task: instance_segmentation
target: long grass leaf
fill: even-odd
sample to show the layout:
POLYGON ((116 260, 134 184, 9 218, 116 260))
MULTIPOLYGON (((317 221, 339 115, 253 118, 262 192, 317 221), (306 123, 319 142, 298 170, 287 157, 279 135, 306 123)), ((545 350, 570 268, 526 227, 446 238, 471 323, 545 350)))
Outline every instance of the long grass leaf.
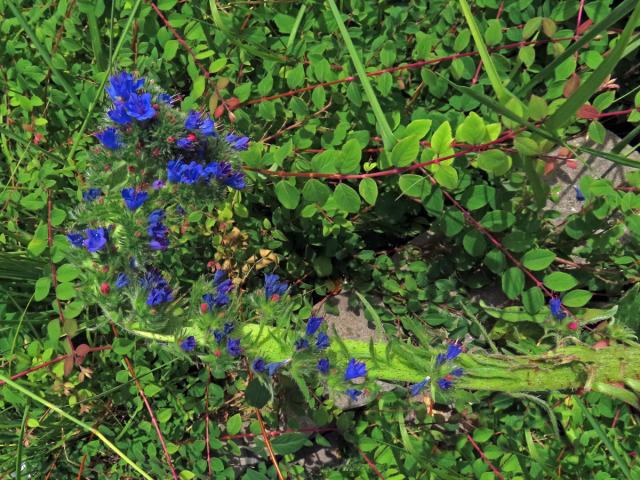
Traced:
POLYGON ((303 3, 299 10, 293 26, 288 39, 286 47, 286 52, 289 53, 293 45, 306 10, 307 5, 303 3))
POLYGON ((15 474, 15 479, 20 480, 22 477, 22 450, 28 415, 31 403, 27 402, 23 415, 21 424, 19 437, 17 445, 16 461, 15 474))
POLYGON ((66 412, 54 404, 41 397, 35 393, 19 384, 2 374, 0 374, 0 380, 6 383, 5 385, 14 389, 38 403, 52 410, 58 414, 74 423, 80 427, 92 433, 98 438, 111 450, 134 469, 144 478, 148 480, 154 480, 142 468, 117 447, 103 434, 98 430, 66 412))
POLYGON ((498 99, 501 103, 505 103, 508 99, 509 95, 502 83, 496 69, 485 43, 477 23, 466 0, 459 0, 460 6, 480 56, 483 63, 493 89, 498 99))
POLYGON ((528 95, 533 89, 537 85, 552 76, 556 67, 572 56, 591 41, 599 34, 605 31, 610 27, 629 14, 637 3, 637 0, 625 0, 612 11, 602 20, 593 26, 579 38, 576 42, 571 45, 562 53, 546 66, 535 76, 520 89, 515 93, 518 97, 522 98, 528 95))
POLYGON ((628 461, 615 449, 610 439, 602 429, 599 423, 591 414, 580 398, 576 396, 573 397, 574 402, 578 405, 597 434, 599 438, 609 451, 620 469, 627 479, 631 480, 638 477, 633 477, 630 470, 628 461))
POLYGON ((87 12, 87 23, 92 46, 93 51, 99 71, 105 71, 108 67, 108 61, 104 54, 101 37, 96 15, 93 11, 87 12))
POLYGON ((143 0, 136 0, 119 40, 109 60, 109 65, 107 70, 89 107, 79 131, 75 134, 72 146, 66 158, 66 164, 73 166, 73 157, 78 147, 80 141, 87 127, 88 123, 99 100, 103 93, 106 82, 114 64, 114 59, 116 59, 130 29, 133 23, 136 14, 143 0))
POLYGON ((640 2, 638 2, 615 46, 609 53, 600 65, 586 80, 548 119, 544 124, 551 130, 557 130, 569 124, 580 107, 595 93, 617 65, 626 47, 629 42, 633 31, 640 17, 640 2))
POLYGON ((340 12, 336 5, 334 0, 327 0, 333 15, 337 23, 339 29, 364 90, 366 96, 372 108, 378 124, 381 130, 381 134, 385 149, 391 150, 395 142, 395 138, 388 122, 382 110, 372 87, 361 60, 357 52, 346 27, 344 23, 340 12))
POLYGON ((36 49, 51 71, 53 76, 56 80, 63 88, 78 108, 82 108, 81 102, 75 92, 71 85, 67 80, 63 73, 54 67, 50 54, 37 37, 35 33, 18 8, 14 4, 12 0, 7 0, 7 4, 25 32, 29 37, 36 49))

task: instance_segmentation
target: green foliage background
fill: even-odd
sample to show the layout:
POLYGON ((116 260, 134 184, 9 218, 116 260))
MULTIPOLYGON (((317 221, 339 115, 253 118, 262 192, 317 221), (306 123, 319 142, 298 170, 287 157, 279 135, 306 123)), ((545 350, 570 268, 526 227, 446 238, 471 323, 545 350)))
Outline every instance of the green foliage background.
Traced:
MULTIPOLYGON (((116 339, 96 308, 77 299, 79 272, 66 262, 65 220, 81 196, 97 130, 103 118, 104 84, 111 68, 134 70, 183 97, 182 109, 206 107, 227 126, 256 140, 243 158, 251 188, 223 203, 213 217, 191 212, 192 234, 209 238, 212 260, 237 273, 264 266, 298 283, 294 310, 302 316, 309 303, 341 288, 381 300, 377 313, 387 336, 441 346, 443 338, 473 337, 476 345, 512 353, 542 353, 568 341, 633 343, 638 327, 638 220, 640 173, 626 174, 626 189, 603 179, 583 178, 584 207, 557 225, 558 212, 543 206, 560 195, 542 180, 554 148, 583 132, 600 145, 608 127, 624 138, 607 157, 612 163, 638 168, 623 147, 637 143, 639 113, 597 118, 575 113, 587 102, 600 113, 636 108, 640 105, 635 75, 638 63, 637 2, 586 1, 580 15, 597 34, 572 52, 581 1, 520 0, 467 2, 428 0, 418 2, 344 1, 274 2, 159 1, 155 4, 192 50, 185 49, 147 1, 0 1, 0 54, 2 179, 0 237, 0 355, 3 375, 15 374, 69 352, 68 335, 76 345, 114 345, 111 351, 89 353, 80 366, 64 376, 62 361, 19 380, 22 385, 103 433, 153 478, 171 478, 156 435, 124 360, 127 355, 153 407, 180 478, 208 478, 204 419, 205 391, 210 414, 211 478, 234 478, 244 443, 225 436, 256 433, 251 449, 261 458, 242 478, 276 478, 265 452, 258 422, 243 400, 246 378, 211 369, 172 350, 127 336, 116 339), (388 175, 341 181, 267 175, 254 170, 355 175, 411 166, 495 140, 507 129, 516 137, 427 167, 388 175), (561 293, 585 329, 574 333, 548 315, 543 288, 561 293), (543 282, 537 286, 464 217, 450 195, 543 282), (253 105, 252 100, 358 74, 358 56, 363 71, 378 73, 364 81, 344 82, 253 105), (476 301, 477 289, 500 285, 506 308, 489 308, 476 301), (474 83, 480 56, 463 54, 505 45, 512 47, 492 51, 474 83), (455 57, 393 72, 377 72, 400 64, 455 57), (424 231, 430 235, 426 247, 403 246, 424 231), (50 262, 57 264, 58 287, 53 289, 50 262), (599 88, 609 76, 619 89, 599 88), (587 266, 570 265, 578 256, 587 266)), ((290 433, 271 439, 289 477, 375 478, 362 453, 371 459, 385 478, 492 478, 496 476, 468 439, 473 438, 487 459, 507 478, 634 478, 639 428, 630 399, 590 392, 579 398, 566 391, 532 395, 456 393, 455 408, 431 417, 425 404, 408 402, 405 392, 385 392, 364 409, 342 412, 326 400, 307 410, 295 385, 284 382, 277 403, 262 412, 269 427, 295 430, 307 424, 336 430, 328 433, 290 433), (307 447, 337 445, 341 458, 334 466, 313 472, 296 463, 307 447)), ((85 455, 86 478, 137 478, 134 471, 81 428, 6 386, 0 386, 0 476, 11 478, 23 461, 33 478, 75 478, 85 455)))

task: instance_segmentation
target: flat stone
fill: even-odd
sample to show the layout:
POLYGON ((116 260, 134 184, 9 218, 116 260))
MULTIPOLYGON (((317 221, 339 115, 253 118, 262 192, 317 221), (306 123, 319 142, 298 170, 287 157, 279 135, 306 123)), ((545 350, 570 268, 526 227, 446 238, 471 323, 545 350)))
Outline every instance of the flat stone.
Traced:
MULTIPOLYGON (((319 314, 325 318, 328 326, 328 333, 333 335, 334 329, 341 338, 365 341, 369 341, 372 337, 376 341, 383 341, 384 339, 382 332, 376 332, 374 324, 365 317, 364 308, 356 295, 351 293, 342 293, 327 300, 319 309, 319 314), (337 310, 337 314, 330 313, 337 310)), ((381 302, 376 302, 374 306, 382 306, 381 302)))

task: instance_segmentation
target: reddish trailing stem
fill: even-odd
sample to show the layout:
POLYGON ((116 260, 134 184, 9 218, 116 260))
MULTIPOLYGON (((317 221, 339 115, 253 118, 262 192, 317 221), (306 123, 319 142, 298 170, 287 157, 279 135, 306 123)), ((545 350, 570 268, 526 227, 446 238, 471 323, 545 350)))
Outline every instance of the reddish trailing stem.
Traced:
POLYGON ((376 476, 382 480, 384 480, 384 477, 377 468, 374 462, 371 460, 369 458, 360 448, 356 447, 356 449, 358 452, 370 467, 376 475, 376 476))
MULTIPOLYGON (((477 83, 480 74, 482 69, 483 63, 482 59, 480 59, 479 63, 471 83, 474 85, 477 83)), ((504 4, 504 0, 500 3, 498 10, 496 18, 496 20, 500 19, 501 16, 503 11, 504 4)))
MULTIPOLYGON (((172 462, 161 431, 158 423, 152 408, 135 373, 132 363, 129 358, 125 354, 124 359, 130 374, 134 381, 139 394, 145 405, 157 434, 166 460, 170 468, 174 480, 179 480, 179 479, 172 462)), ((114 323, 112 321, 111 326, 114 336, 118 338, 118 332, 114 323)))
POLYGON ((478 453, 484 462, 489 466, 499 480, 504 480, 504 478, 500 471, 494 466, 486 456, 481 449, 473 439, 471 435, 467 433, 467 438, 478 453))

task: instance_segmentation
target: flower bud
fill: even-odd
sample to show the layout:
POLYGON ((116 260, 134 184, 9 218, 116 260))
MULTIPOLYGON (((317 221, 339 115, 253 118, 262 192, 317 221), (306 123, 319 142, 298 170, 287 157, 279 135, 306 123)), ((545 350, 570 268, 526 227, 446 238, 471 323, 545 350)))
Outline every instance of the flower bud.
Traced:
POLYGON ((567 325, 568 329, 572 330, 576 330, 578 329, 578 325, 577 322, 573 321, 567 325))
POLYGON ((208 304, 206 303, 201 303, 200 306, 200 310, 202 314, 205 314, 208 310, 208 304))
POLYGON ((108 283, 105 282, 100 285, 100 289, 101 293, 105 295, 109 294, 110 290, 110 287, 108 283))

